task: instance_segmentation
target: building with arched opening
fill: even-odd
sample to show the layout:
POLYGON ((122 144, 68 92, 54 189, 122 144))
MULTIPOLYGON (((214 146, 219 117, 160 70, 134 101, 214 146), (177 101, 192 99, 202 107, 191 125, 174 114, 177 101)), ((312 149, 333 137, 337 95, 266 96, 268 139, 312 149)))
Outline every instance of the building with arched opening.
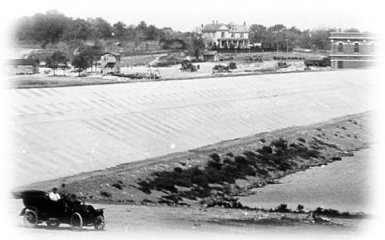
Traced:
POLYGON ((331 43, 331 47, 330 58, 332 68, 359 68, 371 66, 374 62, 376 57, 375 52, 375 36, 369 33, 349 32, 332 32, 329 38, 331 43))

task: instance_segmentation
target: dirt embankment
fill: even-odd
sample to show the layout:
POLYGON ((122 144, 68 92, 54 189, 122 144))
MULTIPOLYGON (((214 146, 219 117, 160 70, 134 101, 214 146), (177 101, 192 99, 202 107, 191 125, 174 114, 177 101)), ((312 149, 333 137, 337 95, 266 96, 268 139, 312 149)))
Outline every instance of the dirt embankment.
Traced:
POLYGON ((366 113, 338 118, 328 122, 301 127, 295 127, 267 133, 262 133, 243 138, 226 141, 185 152, 177 153, 138 162, 124 164, 111 168, 38 183, 22 187, 47 190, 62 183, 66 183, 68 190, 92 202, 115 203, 148 204, 189 205, 203 204, 209 206, 239 207, 239 203, 235 196, 248 194, 250 189, 272 183, 283 176, 315 166, 321 165, 340 160, 344 156, 354 155, 354 151, 365 148, 369 145, 370 137, 368 129, 370 113, 366 113))

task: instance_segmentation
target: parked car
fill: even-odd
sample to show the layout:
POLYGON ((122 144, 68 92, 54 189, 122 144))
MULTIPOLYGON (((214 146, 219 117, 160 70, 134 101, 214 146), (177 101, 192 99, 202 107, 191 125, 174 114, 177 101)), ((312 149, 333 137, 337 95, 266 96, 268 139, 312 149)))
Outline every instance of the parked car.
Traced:
POLYGON ((197 71, 197 67, 188 61, 186 60, 181 63, 181 67, 180 70, 182 71, 191 72, 195 72, 197 71))
POLYGON ((25 207, 21 212, 19 216, 23 216, 23 220, 26 227, 35 227, 39 224, 46 223, 48 227, 57 227, 61 224, 69 224, 73 230, 79 230, 86 226, 93 226, 96 230, 100 230, 104 229, 105 225, 104 213, 103 209, 96 209, 91 205, 86 204, 82 201, 78 199, 73 195, 69 198, 60 199, 59 201, 52 201, 49 197, 48 192, 37 190, 29 190, 20 192, 14 194, 15 197, 22 199, 25 207))
POLYGON ((308 68, 311 66, 320 67, 326 67, 331 66, 331 62, 329 57, 326 57, 322 59, 308 59, 304 61, 305 66, 308 68))

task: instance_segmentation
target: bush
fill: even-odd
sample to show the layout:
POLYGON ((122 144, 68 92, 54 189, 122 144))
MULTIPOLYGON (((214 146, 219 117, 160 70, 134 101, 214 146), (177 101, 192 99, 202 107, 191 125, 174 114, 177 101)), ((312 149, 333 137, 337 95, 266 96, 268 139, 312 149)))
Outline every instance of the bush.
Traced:
POLYGON ((302 138, 298 138, 298 142, 299 141, 303 143, 306 143, 306 140, 302 138))
POLYGON ((275 210, 275 211, 280 212, 290 212, 290 211, 287 206, 287 204, 280 204, 275 210))
POLYGON ((115 183, 110 186, 112 186, 120 190, 124 189, 123 188, 121 184, 119 183, 115 183))
POLYGON ((218 161, 214 160, 215 161, 209 161, 207 164, 207 168, 213 168, 219 170, 221 169, 222 165, 223 164, 218 161))
POLYGON ((279 140, 275 140, 271 142, 270 146, 274 146, 275 147, 279 150, 285 151, 286 149, 287 151, 288 146, 288 142, 282 138, 277 139, 279 140))
POLYGON ((112 197, 112 194, 108 192, 104 191, 100 191, 100 195, 103 197, 109 198, 112 197))
POLYGON ((298 204, 297 208, 297 212, 303 212, 304 210, 304 206, 300 204, 298 204))
POLYGON ((218 154, 214 153, 210 155, 210 158, 215 161, 218 162, 220 161, 220 156, 218 154))
POLYGON ((262 148, 257 150, 257 152, 261 153, 262 154, 269 154, 273 153, 273 149, 269 146, 263 146, 262 148))

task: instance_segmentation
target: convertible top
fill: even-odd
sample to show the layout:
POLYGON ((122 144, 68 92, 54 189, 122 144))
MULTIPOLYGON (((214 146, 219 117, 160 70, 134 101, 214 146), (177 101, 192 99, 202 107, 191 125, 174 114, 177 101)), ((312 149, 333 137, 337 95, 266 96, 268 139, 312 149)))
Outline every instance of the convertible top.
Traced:
POLYGON ((13 195, 16 199, 20 199, 20 198, 24 199, 29 198, 37 198, 35 197, 42 198, 47 197, 49 196, 48 192, 40 190, 28 190, 24 191, 13 193, 13 195))

